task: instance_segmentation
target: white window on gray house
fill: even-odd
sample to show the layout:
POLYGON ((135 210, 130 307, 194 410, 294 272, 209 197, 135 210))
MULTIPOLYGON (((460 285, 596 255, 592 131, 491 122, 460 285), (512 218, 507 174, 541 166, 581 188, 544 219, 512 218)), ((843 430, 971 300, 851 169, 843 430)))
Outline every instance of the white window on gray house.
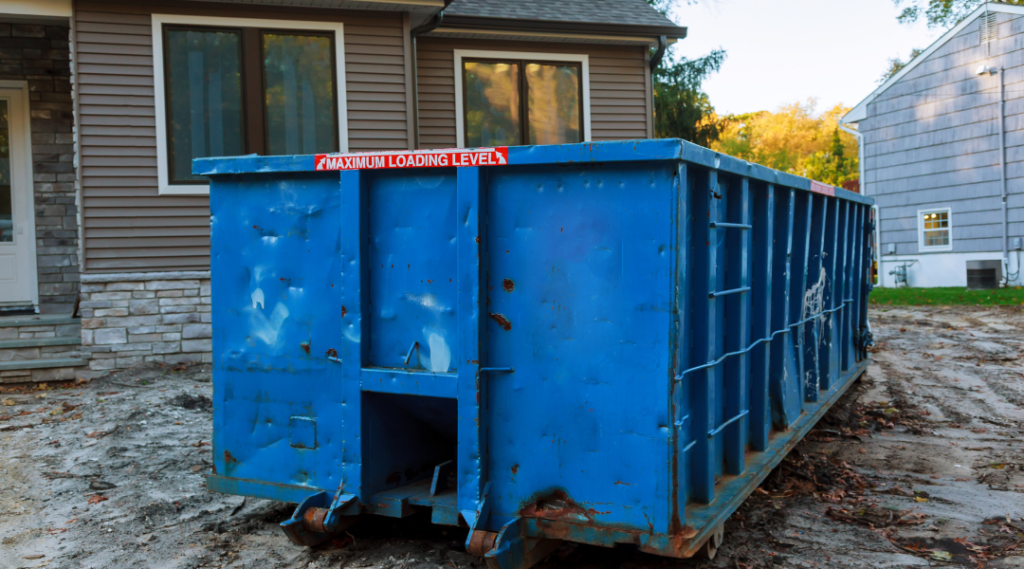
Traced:
POLYGON ((272 20, 152 14, 155 88, 158 180, 160 194, 200 195, 208 192, 208 180, 191 174, 193 158, 250 154, 269 155, 303 155, 347 151, 348 142, 345 97, 343 24, 335 22, 272 20))
POLYGON ((919 247, 921 251, 947 251, 952 250, 951 221, 951 208, 941 208, 940 209, 924 210, 918 212, 919 247))
POLYGON ((198 26, 166 25, 164 29, 165 93, 169 182, 173 184, 206 184, 207 180, 191 175, 191 160, 198 157, 239 155, 249 153, 278 155, 334 152, 338 150, 333 34, 309 31, 272 31, 247 28, 221 29, 198 26))

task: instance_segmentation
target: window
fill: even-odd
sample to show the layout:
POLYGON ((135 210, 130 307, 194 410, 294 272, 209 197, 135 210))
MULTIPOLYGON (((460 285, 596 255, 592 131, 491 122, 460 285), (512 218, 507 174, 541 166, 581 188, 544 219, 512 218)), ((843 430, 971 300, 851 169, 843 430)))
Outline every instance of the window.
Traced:
POLYGON ((589 140, 589 88, 587 55, 569 55, 455 50, 456 71, 457 138, 459 147, 474 147, 573 143, 589 140))
POLYGON ((951 223, 951 208, 933 210, 926 210, 918 212, 919 236, 919 248, 923 251, 945 251, 952 250, 951 223))
POLYGON ((193 158, 208 156, 306 154, 347 151, 344 94, 343 41, 341 24, 153 15, 155 85, 157 105, 157 142, 160 194, 207 194, 208 181, 191 173, 193 158))

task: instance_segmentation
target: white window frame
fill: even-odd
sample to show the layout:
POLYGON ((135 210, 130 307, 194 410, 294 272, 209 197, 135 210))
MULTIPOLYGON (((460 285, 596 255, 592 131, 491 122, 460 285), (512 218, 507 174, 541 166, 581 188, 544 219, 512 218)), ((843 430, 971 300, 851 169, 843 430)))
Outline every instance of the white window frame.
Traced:
POLYGON ((472 50, 463 50, 455 49, 454 54, 457 148, 465 148, 463 85, 463 58, 510 59, 578 63, 582 66, 582 99, 581 104, 583 115, 584 132, 582 141, 588 141, 592 140, 591 124, 589 62, 589 56, 585 54, 566 54, 531 52, 472 50))
POLYGON ((918 232, 918 248, 920 252, 930 252, 953 251, 953 232, 952 211, 950 207, 943 207, 941 208, 933 208, 918 210, 917 214, 918 232), (925 232, 924 215, 932 213, 946 213, 948 221, 949 244, 941 246, 925 246, 925 232))
POLYGON ((156 124, 158 180, 159 195, 209 195, 209 185, 173 184, 169 183, 166 112, 163 50, 163 24, 169 24, 220 27, 241 27, 277 30, 306 30, 335 32, 336 85, 339 152, 348 152, 347 101, 343 24, 338 22, 324 22, 195 16, 183 15, 152 14, 153 56, 156 124))

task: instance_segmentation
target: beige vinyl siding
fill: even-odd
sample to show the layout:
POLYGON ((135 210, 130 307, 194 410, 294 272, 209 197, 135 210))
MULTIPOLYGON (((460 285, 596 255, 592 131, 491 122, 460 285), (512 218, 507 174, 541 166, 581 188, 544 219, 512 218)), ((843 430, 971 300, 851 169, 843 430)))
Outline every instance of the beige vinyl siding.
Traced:
POLYGON ((417 42, 420 119, 420 146, 424 148, 446 148, 456 146, 456 124, 454 66, 454 49, 585 54, 589 55, 592 136, 595 141, 643 138, 648 136, 650 109, 648 98, 646 63, 646 47, 614 45, 574 45, 562 43, 551 43, 420 37, 417 42))
POLYGON ((124 2, 79 0, 75 15, 79 109, 84 265, 85 272, 110 272, 178 270, 201 270, 209 267, 209 202, 206 196, 164 196, 158 195, 151 25, 151 12, 229 17, 341 21, 344 25, 349 150, 354 151, 408 149, 409 136, 406 89, 405 40, 402 14, 285 9, 190 2, 124 2))

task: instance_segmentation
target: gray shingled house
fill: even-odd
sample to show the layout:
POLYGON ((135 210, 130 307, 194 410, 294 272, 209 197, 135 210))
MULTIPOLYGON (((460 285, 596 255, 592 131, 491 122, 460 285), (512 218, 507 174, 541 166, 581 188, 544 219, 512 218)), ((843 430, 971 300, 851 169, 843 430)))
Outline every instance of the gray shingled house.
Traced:
POLYGON ((877 201, 878 270, 882 286, 910 285, 924 287, 1021 285, 1020 269, 1024 216, 1024 7, 988 2, 940 38, 902 70, 880 86, 843 118, 845 123, 857 123, 862 145, 862 189, 877 201))
POLYGON ((651 64, 659 49, 685 36, 687 32, 639 0, 0 0, 0 138, 10 145, 0 144, 0 382, 60 379, 153 361, 167 363, 210 359, 209 210, 206 181, 190 174, 194 157, 247 154, 303 154, 647 138, 653 135, 651 64))

